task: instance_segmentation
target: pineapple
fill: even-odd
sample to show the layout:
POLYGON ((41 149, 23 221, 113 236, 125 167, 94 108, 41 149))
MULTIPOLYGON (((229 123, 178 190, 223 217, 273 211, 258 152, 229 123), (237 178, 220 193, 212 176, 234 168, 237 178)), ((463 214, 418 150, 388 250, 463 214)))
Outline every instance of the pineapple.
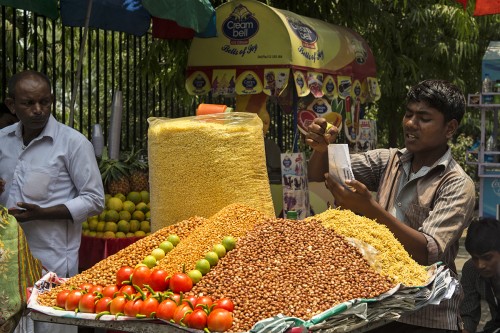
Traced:
POLYGON ((111 159, 109 158, 106 147, 103 151, 102 159, 99 164, 99 167, 104 185, 107 193, 111 194, 113 196, 119 193, 126 195, 130 192, 129 175, 129 168, 126 163, 119 160, 111 159))
POLYGON ((141 159, 142 149, 135 150, 133 146, 132 150, 125 161, 130 169, 129 182, 131 191, 141 192, 142 191, 149 191, 149 180, 148 163, 141 159))

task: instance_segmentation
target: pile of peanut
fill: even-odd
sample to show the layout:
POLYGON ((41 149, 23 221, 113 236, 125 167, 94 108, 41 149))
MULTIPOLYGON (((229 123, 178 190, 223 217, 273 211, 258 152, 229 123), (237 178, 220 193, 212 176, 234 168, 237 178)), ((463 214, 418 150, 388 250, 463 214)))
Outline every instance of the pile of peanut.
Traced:
POLYGON ((301 318, 306 320, 340 303, 357 298, 369 298, 377 296, 394 286, 388 279, 375 272, 355 247, 349 244, 343 237, 336 234, 334 230, 326 228, 316 221, 295 221, 279 219, 273 219, 257 226, 238 241, 237 248, 226 255, 193 289, 194 294, 208 294, 215 298, 230 297, 235 303, 233 332, 248 331, 257 321, 280 314, 301 318))
POLYGON ((168 258, 163 258, 156 267, 165 270, 171 274, 182 271, 183 267, 188 271, 195 268, 196 261, 204 257, 207 252, 211 250, 214 244, 220 243, 225 236, 231 236, 238 238, 244 235, 256 225, 267 221, 271 218, 255 209, 242 204, 235 203, 228 205, 206 220, 206 222, 191 233, 178 244, 173 250, 168 253, 168 258))

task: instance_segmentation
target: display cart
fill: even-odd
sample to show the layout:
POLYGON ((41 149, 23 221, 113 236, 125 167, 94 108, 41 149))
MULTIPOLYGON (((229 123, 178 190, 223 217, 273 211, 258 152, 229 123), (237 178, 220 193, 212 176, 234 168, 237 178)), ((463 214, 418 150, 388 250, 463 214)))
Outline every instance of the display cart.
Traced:
MULTIPOLYGON (((105 329, 118 330, 126 332, 143 333, 169 333, 202 332, 202 331, 190 329, 185 327, 168 323, 155 321, 106 321, 90 320, 70 318, 52 316, 38 312, 31 312, 32 320, 61 324, 91 327, 101 329, 105 329)), ((362 327, 346 331, 344 332, 360 333, 367 332, 381 326, 385 325, 390 322, 385 320, 378 321, 369 323, 362 327)))

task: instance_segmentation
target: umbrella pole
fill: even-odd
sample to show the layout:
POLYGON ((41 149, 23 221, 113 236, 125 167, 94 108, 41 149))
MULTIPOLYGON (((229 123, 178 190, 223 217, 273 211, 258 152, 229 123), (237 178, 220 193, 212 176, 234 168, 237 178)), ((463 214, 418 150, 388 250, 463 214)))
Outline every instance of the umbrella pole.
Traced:
POLYGON ((69 126, 72 127, 74 126, 74 112, 76 97, 78 90, 78 85, 80 81, 81 74, 83 62, 83 59, 85 51, 85 46, 88 34, 90 17, 92 9, 92 0, 88 0, 86 18, 85 17, 84 33, 80 45, 79 55, 79 59, 77 67, 77 73, 74 82, 70 105, 70 113, 69 126))

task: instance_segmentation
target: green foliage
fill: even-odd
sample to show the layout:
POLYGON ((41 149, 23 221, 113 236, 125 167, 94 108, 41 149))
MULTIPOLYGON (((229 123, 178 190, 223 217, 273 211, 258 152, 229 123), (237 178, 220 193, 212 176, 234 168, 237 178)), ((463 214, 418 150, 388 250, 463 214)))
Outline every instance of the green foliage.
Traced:
POLYGON ((479 197, 479 179, 477 171, 477 165, 471 163, 477 162, 477 149, 475 153, 469 152, 474 143, 474 138, 463 133, 458 135, 454 141, 450 143, 451 152, 453 157, 457 162, 472 179, 476 185, 476 202, 479 197))
POLYGON ((477 165, 467 163, 466 156, 468 157, 469 162, 477 162, 477 151, 476 155, 472 154, 468 154, 468 150, 470 150, 473 145, 474 141, 473 137, 467 136, 465 134, 461 134, 452 142, 450 142, 450 146, 453 157, 470 177, 475 180, 478 180, 477 171, 477 165))

